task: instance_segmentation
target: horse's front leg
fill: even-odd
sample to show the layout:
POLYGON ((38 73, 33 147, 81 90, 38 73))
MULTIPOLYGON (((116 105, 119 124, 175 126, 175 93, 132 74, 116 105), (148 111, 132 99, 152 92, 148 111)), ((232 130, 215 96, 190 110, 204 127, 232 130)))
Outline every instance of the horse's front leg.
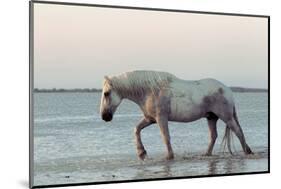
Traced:
POLYGON ((146 155, 146 151, 143 145, 141 140, 141 136, 140 134, 142 129, 152 124, 153 123, 145 118, 142 118, 142 119, 135 128, 134 132, 135 136, 137 150, 137 154, 140 159, 143 160, 145 159, 146 155))
POLYGON ((174 157, 173 151, 171 145, 170 140, 170 136, 168 126, 168 122, 167 117, 162 116, 157 118, 157 122, 160 128, 161 133, 163 141, 166 146, 167 150, 167 154, 166 159, 169 160, 173 159, 174 157))

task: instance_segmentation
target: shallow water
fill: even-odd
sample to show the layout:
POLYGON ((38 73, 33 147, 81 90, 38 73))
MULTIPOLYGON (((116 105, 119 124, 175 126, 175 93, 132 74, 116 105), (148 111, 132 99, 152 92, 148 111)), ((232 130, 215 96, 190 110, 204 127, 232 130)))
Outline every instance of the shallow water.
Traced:
POLYGON ((172 177, 205 175, 268 171, 268 116, 267 93, 234 93, 239 120, 246 137, 247 142, 256 154, 248 156, 243 155, 239 142, 234 136, 234 145, 237 155, 231 156, 227 153, 223 153, 220 145, 225 127, 221 121, 218 122, 218 139, 214 149, 214 155, 210 157, 202 156, 208 146, 208 130, 206 120, 202 119, 191 123, 184 123, 170 122, 169 126, 172 144, 175 154, 175 160, 167 162, 164 158, 166 151, 160 135, 159 128, 153 125, 142 130, 142 140, 148 153, 148 159, 143 162, 138 160, 136 154, 133 131, 136 124, 141 118, 141 112, 135 104, 129 101, 123 101, 116 113, 112 122, 107 123, 101 120, 99 113, 100 93, 34 93, 34 185, 42 185, 123 180, 127 180, 172 177))

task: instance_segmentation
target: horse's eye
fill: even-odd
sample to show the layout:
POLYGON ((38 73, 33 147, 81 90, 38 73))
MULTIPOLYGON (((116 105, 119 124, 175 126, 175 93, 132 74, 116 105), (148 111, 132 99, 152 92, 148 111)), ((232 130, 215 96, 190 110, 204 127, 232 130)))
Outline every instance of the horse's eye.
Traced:
POLYGON ((108 92, 104 92, 104 96, 106 97, 110 95, 110 94, 109 90, 108 92))

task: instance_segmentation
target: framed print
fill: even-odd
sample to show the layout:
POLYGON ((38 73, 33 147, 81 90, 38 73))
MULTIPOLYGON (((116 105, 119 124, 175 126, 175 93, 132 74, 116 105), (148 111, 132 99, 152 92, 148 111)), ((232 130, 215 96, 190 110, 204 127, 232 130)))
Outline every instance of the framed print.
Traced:
POLYGON ((269 79, 270 63, 269 41, 270 16, 178 10, 86 4, 39 1, 30 1, 30 163, 30 187, 32 188, 156 180, 266 173, 270 173, 269 106, 270 83, 269 79))

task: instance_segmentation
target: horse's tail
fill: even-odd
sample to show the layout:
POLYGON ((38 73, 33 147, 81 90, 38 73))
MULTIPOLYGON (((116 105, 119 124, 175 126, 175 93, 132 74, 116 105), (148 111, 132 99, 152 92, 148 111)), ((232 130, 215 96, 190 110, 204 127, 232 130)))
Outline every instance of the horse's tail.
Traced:
POLYGON ((231 134, 232 134, 230 129, 229 126, 226 125, 225 131, 222 142, 223 147, 223 151, 225 151, 226 146, 227 147, 229 152, 230 152, 231 155, 233 155, 231 147, 232 138, 231 134))
MULTIPOLYGON (((233 155, 231 147, 232 145, 232 132, 229 126, 227 125, 226 124, 225 133, 223 137, 223 138, 222 142, 224 151, 227 146, 229 152, 230 152, 231 155, 233 155)), ((238 126, 240 127, 240 126, 237 115, 236 110, 234 105, 233 110, 233 117, 238 126)))
POLYGON ((235 106, 233 108, 233 115, 236 122, 239 127, 240 127, 240 123, 239 123, 236 111, 235 106))

